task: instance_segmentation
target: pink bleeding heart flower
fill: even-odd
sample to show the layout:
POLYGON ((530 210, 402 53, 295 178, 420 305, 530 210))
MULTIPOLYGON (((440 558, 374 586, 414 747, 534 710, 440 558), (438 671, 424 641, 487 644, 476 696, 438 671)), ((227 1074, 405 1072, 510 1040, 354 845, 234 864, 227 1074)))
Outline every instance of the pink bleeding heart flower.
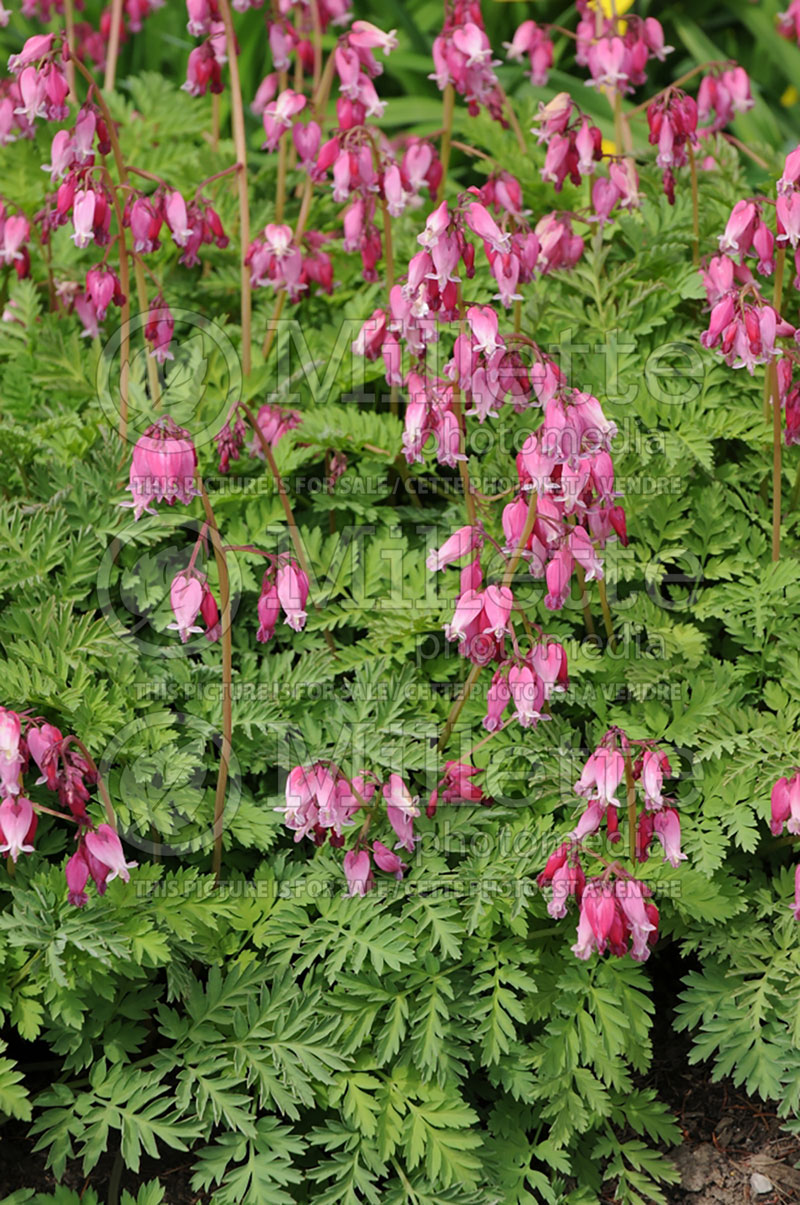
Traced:
POLYGON ((23 764, 23 751, 21 747, 21 718, 16 712, 0 707, 0 796, 18 795, 20 788, 19 780, 23 764))
POLYGON ((407 866, 397 854, 376 839, 372 846, 373 857, 376 865, 382 870, 393 875, 397 880, 401 880, 407 866))
POLYGON ((512 700, 516 708, 516 718, 523 728, 535 726, 542 717, 541 711, 544 701, 544 694, 541 682, 533 670, 527 664, 520 667, 513 665, 508 674, 508 686, 512 700))
POLYGON ((52 50, 55 34, 49 33, 41 35, 35 35, 27 39, 19 53, 9 56, 8 67, 10 71, 16 74, 30 64, 38 62, 46 56, 52 50))
POLYGON ((644 885, 636 880, 628 879, 621 879, 616 882, 616 897, 631 933, 633 943, 630 956, 635 960, 644 961, 650 956, 650 935, 656 932, 657 926, 652 923, 645 906, 644 885))
POLYGON ((514 604, 513 593, 508 587, 494 584, 487 587, 483 600, 484 624, 482 630, 484 634, 491 633, 499 640, 510 631, 509 623, 514 604))
POLYGON ((587 883, 582 896, 576 944, 572 947, 572 951, 580 960, 587 960, 595 950, 602 954, 605 950, 613 927, 617 909, 613 887, 598 880, 592 880, 587 883))
POLYGON ((277 597, 286 617, 286 622, 295 632, 303 631, 307 617, 305 607, 309 591, 309 583, 306 575, 293 561, 277 570, 276 581, 277 597))
POLYGON ((468 590, 459 596, 452 620, 444 625, 445 636, 448 641, 457 641, 462 644, 467 638, 468 629, 477 623, 482 613, 483 607, 483 595, 476 590, 468 590))
POLYGON ((65 867, 65 876, 68 889, 68 900, 70 904, 82 908, 87 902, 88 898, 85 889, 90 873, 90 868, 80 848, 68 860, 65 867))
POLYGON ((36 827, 36 819, 31 801, 21 795, 5 798, 0 807, 0 836, 2 840, 0 852, 8 854, 16 864, 20 852, 31 853, 34 849, 32 842, 36 827))
POLYGON ((257 635, 257 641, 264 643, 268 642, 273 636, 281 611, 277 590, 273 584, 268 587, 263 588, 258 600, 257 609, 259 624, 257 635))
POLYGON ((544 600, 545 607, 551 610, 560 610, 564 605, 569 594, 572 573, 574 568, 574 561, 566 543, 558 551, 554 557, 547 565, 545 574, 548 591, 544 600))
POLYGON ((363 896, 374 886, 374 880, 369 852, 365 850, 358 851, 350 850, 344 856, 343 864, 348 886, 348 896, 363 896))
POLYGON ((452 534, 438 550, 433 550, 428 554, 426 565, 430 572, 440 571, 466 555, 481 547, 482 541, 482 535, 479 528, 472 525, 465 525, 452 534))
POLYGON ((57 788, 58 770, 57 751, 63 739, 61 731, 56 727, 48 723, 42 723, 41 728, 31 724, 26 733, 26 742, 29 752, 39 769, 41 776, 35 785, 46 784, 51 791, 57 788))
POLYGON ((398 848, 404 848, 413 854, 415 839, 413 832, 413 820, 420 815, 417 796, 412 797, 402 778, 397 774, 392 774, 382 790, 387 809, 387 817, 398 839, 398 848))
POLYGON ((502 716, 512 696, 506 678, 498 671, 494 675, 487 694, 487 713, 482 722, 484 728, 490 732, 497 731, 502 725, 502 716))
POLYGON ((673 867, 677 867, 682 860, 686 860, 687 855, 681 852, 680 846, 681 832, 679 816, 675 809, 667 807, 655 814, 653 826, 654 835, 661 841, 664 853, 664 861, 669 862, 673 867))
POLYGON ((186 643, 191 634, 200 633, 204 630, 195 624, 203 599, 203 587, 200 581, 195 577, 180 573, 172 581, 170 592, 170 600, 175 622, 167 625, 167 630, 174 630, 179 632, 182 643, 186 643))
POLYGON ((95 859, 108 869, 107 882, 119 877, 126 883, 130 880, 129 869, 139 865, 135 862, 126 862, 121 842, 118 835, 110 825, 104 823, 99 825, 96 832, 88 832, 85 839, 86 847, 95 859))
POLYGON ((351 45, 359 49, 381 49, 386 56, 398 45, 395 30, 390 30, 387 34, 371 23, 363 20, 355 20, 352 25, 347 39, 351 45))
POLYGON ((96 201, 96 193, 91 189, 81 189, 76 192, 73 207, 73 221, 74 231, 72 238, 78 248, 86 248, 94 239, 94 228, 96 201))
POLYGON ((784 825, 788 826, 788 832, 794 835, 800 834, 800 772, 796 772, 791 779, 782 776, 772 788, 771 799, 771 828, 773 835, 779 836, 783 831, 784 825))
POLYGON ((306 170, 310 170, 316 158, 319 148, 321 137, 321 130, 319 124, 313 120, 305 125, 296 122, 292 127, 292 139, 301 164, 306 170))
POLYGON ((133 506, 136 520, 143 512, 154 513, 153 504, 160 500, 172 506, 177 500, 186 504, 199 493, 195 485, 196 451, 188 432, 178 426, 166 415, 147 429, 134 446, 131 464, 129 486, 134 501, 123 505, 133 506))
POLYGON ((151 346, 149 354, 159 363, 163 363, 174 358, 170 345, 174 332, 174 318, 162 295, 158 294, 153 300, 149 311, 144 333, 147 341, 151 346))
POLYGON ((669 763, 664 754, 652 750, 648 750, 643 753, 641 778, 645 796, 645 805, 647 809, 655 811, 660 810, 664 805, 662 790, 665 770, 669 772, 669 763))
POLYGON ((186 203, 181 194, 175 190, 168 194, 164 208, 164 216, 175 243, 181 247, 185 247, 192 233, 192 229, 189 225, 186 203))

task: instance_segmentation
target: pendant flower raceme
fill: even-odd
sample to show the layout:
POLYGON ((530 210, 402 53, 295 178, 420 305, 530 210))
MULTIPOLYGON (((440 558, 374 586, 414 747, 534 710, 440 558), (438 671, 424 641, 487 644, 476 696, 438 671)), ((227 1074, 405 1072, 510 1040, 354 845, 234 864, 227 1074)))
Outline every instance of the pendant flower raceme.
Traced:
POLYGON ((408 866, 395 851, 401 848, 413 854, 416 837, 413 830, 414 820, 420 816, 418 796, 412 796, 401 775, 391 774, 383 785, 375 774, 363 772, 348 779, 333 763, 317 762, 310 766, 297 765, 288 775, 285 792, 286 803, 275 810, 283 814, 285 824, 294 834, 295 843, 307 836, 318 846, 328 843, 337 849, 349 844, 344 855, 343 868, 349 895, 365 896, 375 885, 375 868, 400 880, 408 866), (384 836, 391 831, 396 841, 393 848, 375 837, 369 838, 369 830, 381 824, 384 836), (355 838, 349 843, 351 831, 355 838))
POLYGON ((134 501, 122 504, 134 507, 134 516, 137 520, 144 512, 155 514, 154 503, 163 501, 171 506, 177 501, 186 504, 199 493, 195 481, 197 458, 195 448, 188 431, 180 427, 168 416, 149 426, 134 446, 128 486, 134 501))
POLYGON ((119 837, 109 823, 94 825, 87 811, 91 788, 99 782, 98 772, 80 742, 73 736, 64 737, 56 726, 41 719, 0 706, 0 852, 16 863, 21 854, 32 855, 41 810, 52 812, 37 801, 35 788, 42 786, 57 794, 60 806, 67 810, 75 826, 76 851, 67 861, 65 869, 69 901, 80 907, 88 900, 84 890, 90 874, 102 895, 107 880, 117 875, 127 881, 129 868, 137 864, 125 862, 119 837))
POLYGON ((663 796, 664 779, 673 774, 667 755, 647 742, 632 741, 621 729, 607 731, 596 750, 589 757, 575 786, 575 793, 585 801, 585 808, 571 834, 552 854, 538 880, 539 886, 553 889, 547 911, 555 918, 566 917, 568 900, 573 897, 580 907, 577 940, 572 950, 583 961, 596 952, 622 956, 629 952, 634 960, 645 961, 658 934, 659 913, 651 899, 651 891, 619 857, 610 862, 593 853, 587 841, 605 824, 607 840, 612 849, 620 842, 619 809, 627 809, 629 849, 635 863, 647 861, 654 836, 661 842, 665 862, 677 868, 686 856, 680 850, 680 822, 678 812, 663 796), (587 879, 581 860, 592 857, 604 866, 604 873, 587 879), (637 807, 637 783, 644 795, 643 806, 637 807), (619 797, 625 787, 624 800, 619 797))

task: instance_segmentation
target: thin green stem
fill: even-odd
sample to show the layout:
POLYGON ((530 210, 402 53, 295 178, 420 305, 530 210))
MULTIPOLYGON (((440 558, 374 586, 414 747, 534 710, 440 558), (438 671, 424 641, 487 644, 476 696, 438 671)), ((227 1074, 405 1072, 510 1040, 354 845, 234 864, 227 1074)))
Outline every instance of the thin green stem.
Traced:
POLYGON ((480 665, 473 665, 455 701, 447 718, 437 745, 437 749, 440 754, 448 743, 453 728, 465 703, 469 697, 482 668, 480 665))

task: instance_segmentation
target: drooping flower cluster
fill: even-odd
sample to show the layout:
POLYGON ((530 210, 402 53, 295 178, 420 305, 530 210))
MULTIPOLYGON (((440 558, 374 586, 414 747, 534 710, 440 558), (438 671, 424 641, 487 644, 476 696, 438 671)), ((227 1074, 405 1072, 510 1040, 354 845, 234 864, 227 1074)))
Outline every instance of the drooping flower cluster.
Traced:
POLYGON ((675 169, 689 164, 688 148, 697 146, 698 107, 695 100, 679 89, 672 88, 659 95, 647 108, 650 144, 658 147, 656 163, 661 169, 664 192, 670 204, 675 204, 675 169))
POLYGON ((741 262, 736 262, 727 255, 714 256, 702 273, 710 309, 708 329, 701 335, 701 343, 708 349, 717 348, 727 364, 734 368, 746 367, 751 376, 757 365, 770 363, 780 352, 775 343, 776 339, 795 336, 795 328, 781 317, 762 296, 750 270, 741 261, 753 245, 754 233, 758 236, 760 249, 756 250, 759 272, 771 271, 774 267, 772 256, 774 241, 772 234, 762 221, 757 227, 755 206, 748 202, 738 202, 720 242, 721 249, 738 253, 741 262), (742 227, 742 221, 747 221, 749 229, 742 227))
POLYGON ((133 501, 122 504, 134 507, 134 518, 138 519, 143 513, 155 514, 154 504, 162 501, 171 506, 177 501, 187 504, 198 492, 195 481, 197 457, 189 432, 179 426, 166 415, 147 428, 134 447, 131 462, 128 487, 133 501))
POLYGON ((5 204, 0 198, 0 261, 6 266, 13 266, 19 278, 26 278, 30 272, 30 256, 27 244, 30 237, 30 225, 26 217, 20 213, 7 213, 5 204))
POLYGON ((207 639, 211 642, 218 640, 221 632, 219 612, 214 595, 209 586, 205 575, 191 565, 185 572, 177 574, 171 583, 170 594, 170 603, 175 619, 173 624, 168 625, 168 629, 178 631, 182 643, 186 643, 190 635, 204 632, 207 639), (199 616, 203 619, 206 628, 195 626, 199 616))
MULTIPOLYGON (((301 415, 298 410, 268 403, 264 403, 260 406, 256 416, 259 429, 265 441, 274 449, 287 432, 297 428, 301 422, 301 415)), ((264 453, 261 440, 255 435, 248 450, 250 455, 264 460, 264 453)))
POLYGON ((318 291, 330 294, 333 289, 333 267, 330 255, 321 248, 330 237, 316 232, 306 232, 301 245, 295 243, 292 229, 289 225, 269 223, 264 229, 263 236, 252 241, 246 253, 245 261, 250 268, 251 285, 255 288, 269 285, 276 291, 285 290, 290 301, 297 302, 308 290, 311 284, 316 284, 318 291))
POLYGON ((312 170, 314 180, 323 180, 330 170, 334 201, 347 203, 342 218, 344 250, 360 253, 362 261, 362 274, 365 280, 379 280, 376 265, 383 252, 382 237, 377 221, 377 204, 385 205, 389 217, 399 217, 406 208, 421 204, 421 192, 426 189, 433 200, 441 179, 441 166, 434 145, 421 139, 409 139, 403 147, 395 147, 366 126, 343 126, 322 146, 312 170))
POLYGON ((526 55, 529 62, 529 75, 532 86, 546 86, 549 71, 553 64, 554 50, 548 27, 539 25, 534 20, 526 20, 516 30, 511 42, 504 43, 508 58, 514 61, 521 61, 526 55))
POLYGON ((752 375, 756 366, 778 360, 778 382, 781 401, 786 411, 786 443, 795 443, 798 429, 797 389, 792 380, 792 369, 799 332, 763 296, 747 260, 751 261, 758 275, 769 277, 775 272, 775 253, 793 251, 795 262, 795 287, 800 286, 800 150, 799 146, 787 156, 783 173, 778 182, 774 213, 775 229, 767 218, 773 212, 767 199, 742 199, 735 204, 719 242, 720 254, 712 259, 702 271, 710 312, 708 329, 701 335, 702 346, 718 349, 727 364, 735 368, 745 367, 752 375), (792 339, 788 347, 779 347, 775 341, 792 339))
MULTIPOLYGON (((72 127, 59 129, 52 138, 49 162, 43 166, 56 190, 35 217, 43 242, 48 242, 54 230, 72 222, 72 240, 78 249, 110 246, 114 199, 102 159, 111 152, 112 136, 90 90, 86 101, 79 107, 72 127)), ((213 243, 222 249, 229 244, 217 213, 200 192, 190 201, 163 182, 149 196, 135 189, 127 192, 123 218, 124 225, 130 228, 133 251, 142 256, 160 248, 159 232, 165 224, 180 251, 179 262, 189 267, 199 264, 199 247, 213 243)), ((52 33, 28 38, 20 53, 9 58, 9 68, 15 75, 18 98, 9 93, 0 101, 0 140, 9 141, 13 136, 10 119, 25 125, 24 133, 32 133, 35 119, 63 122, 70 116, 67 101, 69 92, 65 68, 66 45, 52 33)), ((70 288, 68 302, 83 324, 85 336, 95 337, 110 305, 123 306, 126 300, 117 275, 106 263, 107 250, 101 263, 88 269, 83 291, 70 288)), ((23 275, 27 269, 27 250, 20 245, 28 239, 31 228, 24 217, 7 218, 1 255, 23 275)), ((167 331, 171 319, 160 297, 146 331, 155 355, 161 361, 169 357, 167 331)))
POLYGON ((257 640, 263 644, 271 640, 282 611, 287 625, 295 632, 303 631, 307 617, 305 608, 309 592, 309 582, 306 574, 290 556, 282 555, 269 558, 269 563, 262 580, 261 592, 257 603, 259 623, 257 640))
POLYGON ((85 886, 90 874, 101 896, 105 891, 107 882, 118 875, 126 882, 129 878, 128 870, 137 863, 126 863, 119 836, 109 824, 93 825, 85 808, 90 798, 89 788, 98 782, 98 773, 79 747, 74 749, 75 738, 63 735, 56 726, 0 706, 0 852, 16 862, 20 854, 33 852, 40 805, 26 796, 24 776, 38 769, 39 775, 32 784, 55 792, 76 825, 77 848, 65 867, 70 902, 80 906, 86 902, 85 886))
POLYGON ((588 0, 579 0, 577 5, 580 16, 577 29, 576 62, 581 66, 587 67, 591 75, 591 84, 626 94, 647 81, 646 66, 651 57, 663 62, 673 48, 665 44, 664 31, 659 21, 653 17, 643 19, 633 14, 627 15, 623 23, 616 15, 598 17, 595 6, 588 0))
POLYGON ((9 57, 8 68, 16 77, 20 96, 19 113, 31 124, 38 118, 58 122, 66 120, 68 113, 67 98, 70 90, 65 71, 61 44, 53 33, 32 36, 26 40, 21 51, 9 57))
POLYGON ((484 106, 492 117, 504 126, 508 124, 503 113, 505 98, 494 69, 501 62, 493 58, 481 11, 480 0, 446 0, 443 29, 433 44, 434 72, 432 76, 441 92, 450 84, 467 101, 470 115, 475 116, 484 106))
POLYGON ((275 809, 283 814, 286 827, 293 831, 295 843, 307 836, 318 846, 329 840, 332 847, 341 848, 347 843, 347 832, 360 823, 355 839, 344 854, 343 865, 349 895, 364 896, 375 884, 373 866, 400 880, 408 866, 394 850, 402 849, 413 854, 416 838, 413 829, 414 820, 420 815, 418 795, 413 797, 400 775, 392 773, 383 785, 375 774, 364 772, 348 779, 332 762, 318 762, 308 767, 296 766, 286 779, 286 805, 275 809), (384 818, 388 823, 389 829, 396 841, 393 849, 380 840, 368 837, 370 828, 384 818))
MULTIPOLYGON (((148 428, 135 444, 132 455, 128 487, 133 499, 120 505, 134 508, 134 518, 138 520, 143 513, 155 514, 157 502, 187 504, 201 493, 196 478, 197 454, 189 432, 179 426, 167 415, 148 428)), ((266 644, 272 637, 282 612, 289 627, 297 633, 303 630, 307 617, 305 608, 309 593, 308 575, 289 554, 261 553, 268 558, 258 605, 258 641, 266 644)), ((221 621, 217 602, 205 575, 195 564, 201 547, 207 547, 208 520, 201 529, 186 568, 175 575, 170 588, 170 602, 174 619, 167 629, 177 631, 183 644, 187 643, 192 634, 203 633, 211 643, 221 638, 221 621), (202 619, 204 627, 197 626, 198 617, 202 619)), ((266 403, 260 408, 257 423, 269 445, 274 447, 283 435, 299 422, 299 413, 266 403)), ((239 457, 244 441, 245 425, 237 414, 235 420, 231 414, 218 439, 221 457, 239 457)), ((250 451, 263 457, 261 442, 256 439, 250 451)))
POLYGON ((353 351, 373 360, 382 355, 389 385, 404 385, 409 396, 403 441, 407 463, 422 460, 424 447, 433 435, 439 462, 453 466, 460 459, 458 425, 454 410, 458 387, 482 420, 510 398, 517 407, 529 404, 535 388, 517 355, 498 334, 498 318, 489 306, 471 306, 463 315, 471 330, 456 337, 453 358, 445 369, 445 378, 432 376, 426 366, 426 348, 440 339, 440 327, 460 322, 462 315, 460 301, 462 280, 474 277, 476 247, 467 237, 468 232, 480 239, 503 305, 509 307, 519 298, 518 286, 559 267, 573 265, 583 251, 583 240, 573 233, 569 219, 549 214, 531 231, 520 212, 521 192, 515 179, 506 174, 490 179, 478 195, 468 194, 454 210, 444 201, 430 214, 418 241, 422 249, 410 260, 406 281, 391 288, 388 310, 376 309, 353 344, 353 351), (504 210, 513 228, 500 228, 488 208, 504 210), (409 355, 410 367, 403 373, 404 349, 409 355))
POLYGON ((579 959, 588 959, 594 951, 622 956, 629 952, 635 960, 645 961, 658 933, 658 912, 650 897, 651 891, 617 860, 609 862, 587 850, 584 844, 605 823, 608 843, 613 847, 621 840, 617 811, 623 806, 616 792, 625 780, 628 822, 635 827, 629 835, 629 848, 639 862, 647 861, 654 837, 660 841, 666 861, 676 868, 686 857, 680 850, 680 822, 674 803, 663 795, 664 779, 673 773, 667 755, 647 742, 631 741, 621 729, 615 728, 606 733, 596 750, 589 756, 574 790, 587 804, 575 828, 550 857, 538 880, 539 886, 553 889, 547 912, 556 919, 565 917, 570 896, 580 905, 577 941, 572 950, 579 959), (581 859, 593 856, 605 866, 603 874, 587 879, 581 859), (644 798, 637 806, 637 783, 644 798))
MULTIPOLYGON (((97 68, 101 69, 105 66, 107 44, 111 33, 112 9, 109 5, 102 10, 98 30, 85 20, 74 21, 73 30, 76 57, 83 62, 90 62, 97 68)), ((120 43, 125 43, 129 34, 140 32, 147 17, 163 6, 165 0, 124 0, 121 15, 120 43)), ((64 0, 22 0, 21 13, 23 17, 34 20, 46 25, 54 19, 54 14, 64 14, 64 0)), ((5 24, 0 13, 0 25, 5 24)), ((77 3, 76 8, 80 9, 84 6, 77 3)))
MULTIPOLYGON (((540 174, 544 180, 552 182, 558 193, 567 177, 577 186, 585 178, 596 174, 596 166, 603 157, 601 130, 589 121, 567 93, 560 93, 547 103, 540 103, 533 130, 539 143, 547 143, 545 162, 540 174)), ((638 178, 632 159, 624 156, 609 156, 609 176, 596 175, 592 189, 593 217, 603 223, 618 203, 623 210, 639 206, 638 178)))
POLYGON ((783 37, 795 41, 800 47, 800 0, 789 0, 786 11, 777 14, 777 30, 783 37))
MULTIPOLYGON (((409 205, 420 204, 419 193, 426 186, 433 197, 442 173, 433 145, 418 139, 399 140, 395 146, 368 121, 383 114, 384 104, 379 99, 373 82, 384 70, 376 52, 387 54, 397 45, 394 31, 386 33, 367 21, 356 21, 336 45, 331 65, 340 90, 336 105, 337 127, 323 144, 321 120, 314 117, 305 122, 296 119, 310 111, 307 98, 296 86, 278 91, 279 77, 274 71, 262 81, 250 109, 262 117, 266 138, 263 149, 275 152, 289 131, 300 169, 306 171, 317 184, 331 175, 334 200, 347 206, 342 214, 342 249, 361 254, 364 279, 378 280, 377 264, 384 252, 382 235, 376 218, 378 203, 390 218, 398 216, 409 205)), ((294 233, 289 226, 275 223, 267 226, 262 237, 254 240, 246 253, 253 287, 268 285, 287 292, 290 301, 297 302, 312 282, 329 294, 333 288, 333 265, 325 246, 336 236, 313 230, 294 233)), ((275 71, 284 73, 289 62, 289 44, 274 23, 269 30, 275 71)))
POLYGON ((213 244, 222 249, 228 246, 229 240, 225 234, 218 214, 208 201, 198 192, 188 203, 179 191, 170 188, 165 182, 148 195, 135 193, 125 206, 125 225, 130 227, 134 251, 140 254, 147 254, 159 249, 161 245, 159 238, 162 226, 166 226, 174 245, 180 249, 178 262, 187 267, 194 267, 200 262, 198 253, 200 246, 213 244))
POLYGON ((389 312, 375 311, 352 347, 373 360, 382 354, 389 384, 403 385, 408 396, 403 441, 407 463, 422 462, 425 447, 432 438, 439 462, 454 467, 466 460, 466 417, 476 416, 482 423, 508 402, 517 412, 543 408, 545 421, 526 441, 517 459, 519 493, 503 512, 504 548, 493 542, 506 560, 499 580, 484 584, 480 550, 489 532, 477 519, 458 530, 428 559, 428 568, 435 572, 467 556, 453 615, 444 633, 475 666, 495 665, 484 724, 492 731, 499 727, 508 704, 522 726, 534 725, 547 713, 551 693, 566 686, 567 670, 563 647, 545 639, 524 653, 514 634, 513 614, 517 606, 511 586, 520 561, 537 577, 547 577, 546 605, 553 610, 564 605, 576 564, 590 579, 603 577, 598 552, 614 534, 626 540, 624 513, 617 503, 609 447, 616 430, 594 397, 568 388, 560 368, 527 337, 500 335, 497 313, 488 305, 463 305, 463 280, 473 277, 476 248, 466 235, 480 239, 505 305, 518 297, 516 286, 549 266, 541 260, 553 249, 542 223, 531 231, 521 212, 521 191, 516 180, 504 173, 466 196, 454 210, 445 201, 431 214, 418 241, 423 249, 410 260, 407 282, 391 290, 389 312), (449 326, 454 334, 452 355, 439 378, 430 372, 426 352, 449 326), (511 229, 498 226, 488 207, 504 212, 511 229), (411 367, 402 372, 406 353, 411 367))
POLYGON ((710 124, 710 132, 716 132, 724 128, 733 118, 734 114, 748 111, 755 103, 752 97, 749 77, 742 66, 736 66, 709 73, 701 82, 697 99, 698 119, 705 125, 710 124))
MULTIPOLYGON (((264 402, 259 408, 256 418, 258 428, 264 440, 273 451, 285 434, 300 425, 301 417, 299 411, 264 402)), ((241 416, 237 411, 238 403, 232 408, 231 415, 215 437, 220 458, 219 469, 221 473, 226 473, 230 466, 230 459, 238 460, 245 443, 247 428, 241 416)), ((254 435, 247 450, 249 455, 264 460, 265 455, 261 439, 254 435)))
POLYGON ((435 814, 439 803, 466 803, 490 805, 493 801, 474 780, 483 773, 483 770, 468 763, 449 761, 445 763, 443 776, 431 793, 426 809, 426 816, 431 819, 435 814))

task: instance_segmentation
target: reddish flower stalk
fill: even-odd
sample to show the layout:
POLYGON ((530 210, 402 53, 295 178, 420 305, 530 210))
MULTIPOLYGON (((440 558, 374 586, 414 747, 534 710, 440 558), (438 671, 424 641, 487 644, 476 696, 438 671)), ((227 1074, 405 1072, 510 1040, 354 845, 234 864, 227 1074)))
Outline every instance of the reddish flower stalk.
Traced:
POLYGON ((123 21, 123 6, 124 0, 112 0, 109 36, 104 84, 105 92, 113 91, 115 86, 116 71, 123 21))
POLYGON ((247 151, 242 96, 238 65, 238 53, 229 0, 219 0, 220 12, 225 28, 230 81, 233 133, 237 159, 242 168, 237 175, 239 198, 240 224, 241 317, 242 337, 242 366, 245 379, 249 376, 251 369, 251 294, 250 271, 245 258, 250 242, 250 225, 247 170, 247 151))

